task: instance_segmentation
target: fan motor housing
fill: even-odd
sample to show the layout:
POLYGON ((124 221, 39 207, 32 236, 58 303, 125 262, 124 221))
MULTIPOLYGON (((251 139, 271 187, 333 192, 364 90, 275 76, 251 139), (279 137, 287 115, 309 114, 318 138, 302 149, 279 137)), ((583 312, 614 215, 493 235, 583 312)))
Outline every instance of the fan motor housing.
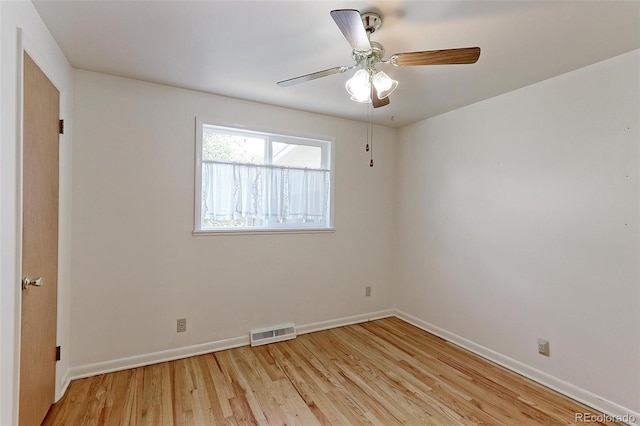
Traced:
POLYGON ((381 60, 383 57, 385 52, 384 47, 380 43, 372 41, 370 41, 371 47, 371 52, 369 55, 370 57, 374 57, 378 60, 381 60))
POLYGON ((385 52, 384 48, 381 43, 370 41, 371 46, 371 50, 364 52, 353 50, 352 55, 354 61, 367 67, 373 65, 378 62, 382 61, 385 52))

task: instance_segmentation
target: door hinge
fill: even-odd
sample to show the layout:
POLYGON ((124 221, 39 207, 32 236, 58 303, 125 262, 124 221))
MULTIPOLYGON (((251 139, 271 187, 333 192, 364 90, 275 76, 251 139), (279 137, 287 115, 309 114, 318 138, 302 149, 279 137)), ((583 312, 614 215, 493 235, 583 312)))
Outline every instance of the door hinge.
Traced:
POLYGON ((58 346, 56 348, 56 361, 60 361, 61 359, 61 348, 62 347, 58 346))
POLYGON ((61 119, 59 121, 59 134, 64 134, 64 121, 65 120, 61 119))

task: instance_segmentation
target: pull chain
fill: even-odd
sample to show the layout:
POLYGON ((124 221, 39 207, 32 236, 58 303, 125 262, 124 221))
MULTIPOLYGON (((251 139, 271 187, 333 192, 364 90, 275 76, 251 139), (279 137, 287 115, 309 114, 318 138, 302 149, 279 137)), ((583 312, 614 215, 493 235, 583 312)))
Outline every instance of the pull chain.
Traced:
POLYGON ((370 164, 369 162, 370 167, 374 167, 373 154, 373 136, 374 132, 373 119, 373 100, 367 105, 366 103, 367 111, 367 140, 366 142, 365 151, 370 153, 370 164))
MULTIPOLYGON (((366 129, 367 132, 366 137, 366 145, 365 149, 367 153, 368 152, 370 151, 370 143, 369 145, 370 137, 370 128, 368 123, 367 122, 366 129)), ((369 108, 367 104, 367 116, 369 111, 368 108, 369 108)))
POLYGON ((369 107, 370 119, 369 123, 370 129, 370 141, 369 143, 370 147, 369 151, 370 153, 370 167, 374 167, 373 154, 373 143, 374 135, 373 114, 373 102, 372 102, 369 107))

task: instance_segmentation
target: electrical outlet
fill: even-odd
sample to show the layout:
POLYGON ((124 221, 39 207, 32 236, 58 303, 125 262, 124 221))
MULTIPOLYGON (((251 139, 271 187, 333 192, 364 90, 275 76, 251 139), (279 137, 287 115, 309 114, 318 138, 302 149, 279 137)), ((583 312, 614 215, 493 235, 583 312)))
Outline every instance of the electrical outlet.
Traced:
POLYGON ((538 353, 545 356, 550 356, 549 347, 549 343, 546 339, 538 338, 538 353))
POLYGON ((186 318, 182 318, 184 319, 178 319, 177 322, 177 332, 186 332, 186 318))
POLYGON ((371 295, 371 286, 366 286, 365 291, 365 295, 366 297, 370 297, 371 295))

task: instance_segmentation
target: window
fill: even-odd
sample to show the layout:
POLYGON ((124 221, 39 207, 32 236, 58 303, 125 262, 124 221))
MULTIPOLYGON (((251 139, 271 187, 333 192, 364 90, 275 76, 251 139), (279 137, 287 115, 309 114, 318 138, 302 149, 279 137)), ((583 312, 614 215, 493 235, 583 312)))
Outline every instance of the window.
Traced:
POLYGON ((331 141, 206 124, 197 119, 196 132, 196 180, 195 233, 226 231, 293 230, 320 230, 330 228, 331 196, 331 141))

